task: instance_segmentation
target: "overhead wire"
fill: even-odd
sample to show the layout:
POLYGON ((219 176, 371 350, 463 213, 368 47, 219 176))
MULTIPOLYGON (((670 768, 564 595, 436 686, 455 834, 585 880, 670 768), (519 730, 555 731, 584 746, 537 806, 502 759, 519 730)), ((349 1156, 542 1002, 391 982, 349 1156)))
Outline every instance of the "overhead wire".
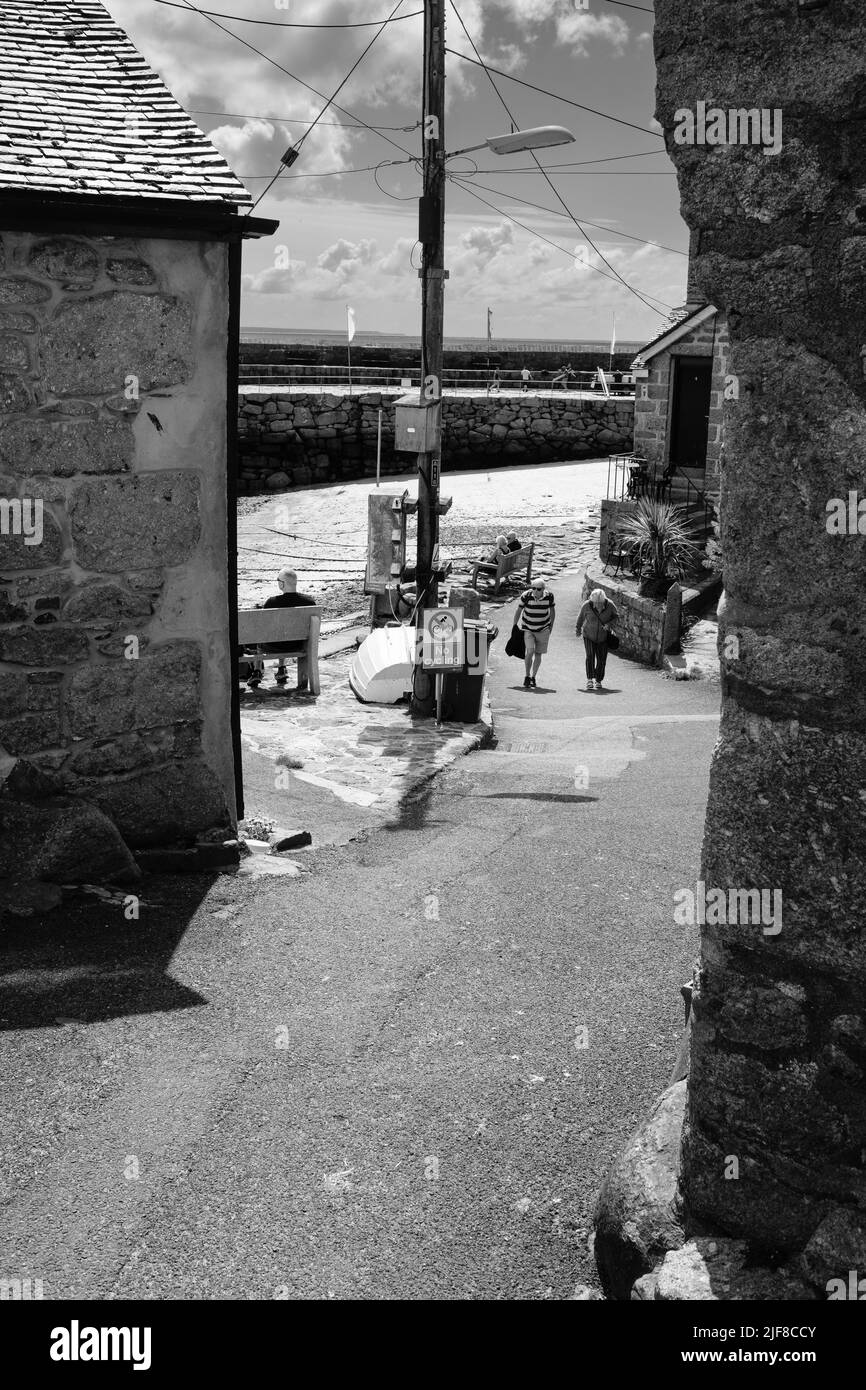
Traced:
MULTIPOLYGON (((300 118, 289 118, 284 116, 226 112, 187 108, 188 114, 231 119, 258 120, 282 124, 307 124, 310 117, 300 118)), ((420 128, 421 122, 417 121, 410 125, 396 126, 374 125, 361 122, 355 123, 332 121, 321 121, 320 124, 341 129, 364 129, 376 132, 387 131, 410 134, 420 128)))
MULTIPOLYGON (((470 187, 477 187, 501 197, 515 201, 553 216, 566 218, 568 214, 533 202, 510 192, 475 183, 474 176, 448 173, 448 178, 459 186, 465 182, 470 187)), ((582 223, 593 228, 688 258, 688 252, 675 248, 610 227, 582 218, 582 223)))
MULTIPOLYGON (((565 254, 574 262, 575 258, 573 251, 539 232, 534 228, 522 222, 506 210, 480 196, 468 183, 464 188, 466 192, 534 237, 546 243, 565 254)), ((609 275, 598 267, 581 262, 590 270, 615 283, 621 283, 621 278, 616 273, 609 275)), ((658 297, 646 292, 647 298, 643 301, 655 312, 664 317, 654 305, 647 303, 647 299, 654 299, 668 311, 674 308, 658 297)))
MULTIPOLYGON (((328 100, 325 94, 317 89, 245 39, 199 9, 188 0, 183 0, 184 7, 206 18, 216 27, 233 39, 269 63, 301 86, 312 92, 322 100, 328 100)), ((411 152, 394 140, 380 128, 366 122, 354 112, 336 102, 332 102, 335 109, 359 122, 359 127, 370 130, 405 155, 411 157, 411 152)))
MULTIPOLYGON (((389 167, 405 161, 383 161, 373 169, 374 182, 381 192, 391 199, 398 201, 417 201, 418 194, 414 193, 409 195, 398 195, 391 192, 382 185, 379 179, 379 170, 384 167, 389 167)), ((416 165, 421 161, 415 160, 405 162, 411 162, 416 165)))
MULTIPOLYGON (((663 134, 648 128, 588 106, 519 78, 509 73, 491 66, 479 57, 475 59, 450 47, 446 47, 446 52, 467 62, 480 67, 489 75, 494 74, 583 111, 660 139, 664 139, 663 134)), ((464 31, 476 52, 475 46, 464 26, 464 31)))
MULTIPOLYGON (((384 21, 377 20, 331 23, 312 23, 258 19, 239 15, 200 9, 198 12, 208 17, 213 17, 263 26, 293 29, 334 30, 342 30, 369 27, 375 27, 384 21)), ((177 0, 155 0, 155 3, 174 8, 183 9, 184 5, 177 0)), ((398 17, 402 20, 411 19, 423 14, 423 9, 398 17)))
POLYGON ((403 5, 403 0, 398 0, 387 20, 382 21, 377 31, 363 50, 329 99, 310 125, 297 142, 295 148, 300 149, 305 141, 332 104, 337 96, 382 34, 395 17, 398 9, 403 5))
MULTIPOLYGON (((292 147, 296 158, 306 140, 315 128, 321 118, 334 102, 337 96, 349 80, 403 4, 403 0, 398 0, 388 18, 381 25, 351 67, 336 89, 309 126, 292 147)), ((282 159, 276 172, 254 203, 250 209, 250 214, 256 208, 285 170, 282 159)))
MULTIPOLYGON (((287 174, 283 176, 285 180, 296 179, 313 179, 369 172, 374 172, 383 167, 413 164, 417 162, 415 156, 402 160, 384 160, 375 165, 352 168, 313 172, 307 172, 300 174, 287 174)), ((270 173, 261 174, 243 173, 237 173, 239 178, 250 180, 273 177, 270 173)))
MULTIPOLYGON (((572 212, 536 156, 530 151, 534 163, 544 178, 557 200, 588 244, 603 263, 626 289, 654 312, 663 316, 643 293, 634 288, 619 272, 604 255, 572 212)), ((450 0, 451 6, 470 44, 477 56, 479 64, 485 72, 501 105, 515 128, 518 124, 510 108, 499 90, 488 66, 484 62, 458 10, 454 0, 450 0)))

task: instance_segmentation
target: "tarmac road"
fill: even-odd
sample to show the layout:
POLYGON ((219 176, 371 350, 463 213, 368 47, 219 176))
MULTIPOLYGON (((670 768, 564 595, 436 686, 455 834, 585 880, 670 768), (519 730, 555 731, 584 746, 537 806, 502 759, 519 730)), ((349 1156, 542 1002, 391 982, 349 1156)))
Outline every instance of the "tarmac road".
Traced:
POLYGON ((678 986, 688 977, 698 933, 673 924, 673 893, 696 880, 709 761, 717 729, 718 685, 675 681, 612 657, 608 693, 582 693, 582 659, 573 633, 579 582, 558 580, 559 622, 535 692, 522 690, 522 666, 495 649, 491 693, 500 745, 461 760, 406 806, 388 826, 347 847, 305 855, 302 878, 154 880, 139 923, 84 905, 34 945, 34 925, 22 929, 14 981, 0 997, 0 1016, 19 1028, 0 1037, 3 1115, 0 1276, 43 1278, 46 1298, 567 1299, 576 1282, 597 1283, 588 1245, 592 1207, 604 1170, 668 1079, 683 1018, 678 986))

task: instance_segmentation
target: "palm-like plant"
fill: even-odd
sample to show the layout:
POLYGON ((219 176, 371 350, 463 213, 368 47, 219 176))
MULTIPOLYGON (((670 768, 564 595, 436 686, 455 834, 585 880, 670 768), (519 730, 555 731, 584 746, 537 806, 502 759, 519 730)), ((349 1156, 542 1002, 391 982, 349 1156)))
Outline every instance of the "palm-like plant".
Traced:
POLYGON ((682 509, 668 502, 644 498, 639 501, 635 515, 620 520, 619 535, 632 541, 634 558, 639 558, 642 582, 656 585, 667 579, 681 578, 698 564, 701 550, 682 509))

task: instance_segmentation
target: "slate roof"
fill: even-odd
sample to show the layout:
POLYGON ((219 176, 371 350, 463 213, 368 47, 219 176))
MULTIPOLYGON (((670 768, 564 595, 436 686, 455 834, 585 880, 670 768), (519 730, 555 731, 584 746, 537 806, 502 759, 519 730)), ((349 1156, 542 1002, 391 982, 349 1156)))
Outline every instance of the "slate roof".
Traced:
POLYGON ((68 199, 79 195, 133 199, 170 199, 174 203, 223 204, 227 213, 250 207, 249 193, 98 0, 0 0, 0 194, 31 192, 68 199))
POLYGON ((640 362, 644 363, 683 337, 705 320, 718 312, 714 305, 704 303, 691 310, 681 310, 683 316, 674 324, 666 327, 652 340, 642 348, 634 360, 633 364, 640 362))

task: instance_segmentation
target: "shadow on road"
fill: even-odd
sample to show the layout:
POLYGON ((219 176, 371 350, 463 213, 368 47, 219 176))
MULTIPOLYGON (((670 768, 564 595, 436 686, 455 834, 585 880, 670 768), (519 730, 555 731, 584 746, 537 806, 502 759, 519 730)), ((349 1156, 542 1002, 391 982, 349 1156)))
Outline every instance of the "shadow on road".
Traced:
POLYGON ((210 875, 185 875, 160 878, 146 877, 136 889, 141 901, 139 920, 126 920, 122 905, 91 898, 68 901, 55 911, 22 919, 7 919, 0 934, 3 967, 0 976, 0 1031, 61 1026, 68 1021, 90 1023, 131 1015, 187 1008, 207 1003, 201 995, 173 980, 167 972, 169 963, 193 916, 214 881, 210 875))
POLYGON ((479 799, 518 799, 547 802, 571 803, 594 802, 599 799, 595 796, 585 796, 581 795, 538 792, 497 792, 482 795, 479 799))

